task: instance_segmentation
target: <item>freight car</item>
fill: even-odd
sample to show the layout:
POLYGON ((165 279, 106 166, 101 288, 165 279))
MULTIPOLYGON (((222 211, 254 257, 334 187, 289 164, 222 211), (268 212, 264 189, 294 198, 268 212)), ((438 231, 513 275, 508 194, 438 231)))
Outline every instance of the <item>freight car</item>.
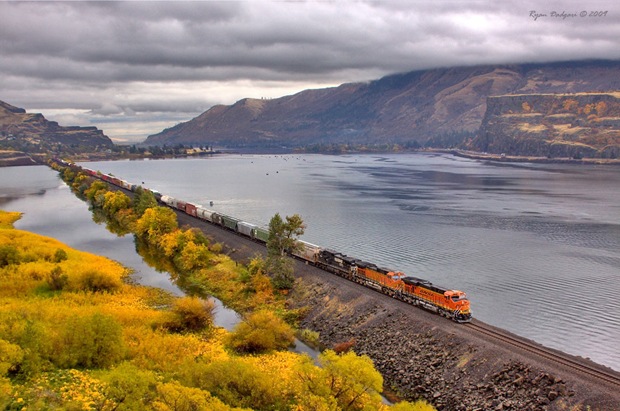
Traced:
MULTIPOLYGON (((299 240, 300 246, 297 250, 292 251, 291 255, 301 260, 352 281, 413 305, 418 306, 437 313, 459 323, 469 322, 472 318, 469 301, 464 292, 435 285, 428 280, 407 276, 401 272, 381 267, 359 259, 303 241, 299 240)), ((151 190, 156 194, 156 199, 162 204, 241 235, 263 244, 267 243, 269 236, 268 230, 251 223, 207 209, 202 206, 186 202, 151 190)), ((90 175, 127 190, 134 191, 139 187, 123 180, 72 164, 61 162, 61 164, 80 169, 90 175)))

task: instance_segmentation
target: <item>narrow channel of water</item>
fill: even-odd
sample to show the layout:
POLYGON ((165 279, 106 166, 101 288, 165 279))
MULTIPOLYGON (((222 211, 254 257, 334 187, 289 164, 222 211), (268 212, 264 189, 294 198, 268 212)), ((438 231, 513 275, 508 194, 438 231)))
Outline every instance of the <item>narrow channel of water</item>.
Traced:
MULTIPOLYGON (((176 284, 172 282, 168 273, 159 272, 145 263, 142 258, 136 251, 133 235, 119 237, 111 233, 102 225, 95 223, 87 204, 76 197, 69 188, 58 176, 56 172, 44 166, 6 167, 1 170, 0 185, 1 189, 0 208, 7 211, 17 211, 23 213, 22 218, 15 223, 16 228, 54 238, 76 249, 107 257, 117 261, 134 271, 132 277, 139 284, 163 289, 175 295, 180 296, 185 294, 176 284)), ((218 326, 231 330, 240 320, 240 316, 234 311, 228 308, 218 299, 213 298, 215 305, 214 323, 218 326)))
MULTIPOLYGON (((57 173, 46 167, 34 166, 32 167, 16 167, 2 169, 0 203, 0 208, 7 211, 18 211, 23 213, 22 218, 16 222, 15 228, 54 238, 76 249, 107 257, 117 261, 134 271, 132 277, 138 284, 163 289, 179 297, 186 294, 172 281, 168 273, 158 271, 146 264, 137 252, 132 235, 118 236, 109 232, 103 225, 95 223, 86 203, 75 196, 64 182, 58 178, 57 173)), ((214 321, 215 325, 231 331, 242 319, 234 310, 227 308, 218 298, 210 297, 215 302, 214 321)), ((316 360, 319 352, 296 338, 294 351, 307 355, 316 360)))

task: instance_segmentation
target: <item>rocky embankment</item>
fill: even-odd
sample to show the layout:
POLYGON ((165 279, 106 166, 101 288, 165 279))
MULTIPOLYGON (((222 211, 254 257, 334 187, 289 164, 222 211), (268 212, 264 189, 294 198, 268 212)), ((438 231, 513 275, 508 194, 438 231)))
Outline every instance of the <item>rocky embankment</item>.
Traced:
POLYGON ((499 154, 556 158, 593 158, 614 159, 620 157, 620 93, 578 93, 574 94, 525 94, 488 97, 486 113, 477 136, 468 147, 477 151, 499 154))
POLYGON ((385 386, 400 399, 425 398, 440 410, 545 410, 584 409, 589 405, 596 409, 617 409, 620 405, 620 399, 603 391, 598 392, 553 371, 539 363, 534 365, 524 357, 467 333, 466 325, 454 325, 444 318, 398 303, 382 302, 383 298, 375 298, 348 292, 346 288, 327 283, 309 282, 302 294, 296 296, 299 304, 312 307, 301 326, 319 332, 321 343, 327 347, 350 345, 359 354, 368 354, 384 377, 385 386), (430 322, 423 317, 430 315, 430 322))
MULTIPOLYGON (((545 361, 526 352, 519 352, 475 332, 466 325, 456 324, 437 315, 401 302, 297 260, 295 272, 303 281, 290 296, 291 306, 304 307, 305 315, 299 327, 318 332, 322 346, 330 348, 340 345, 351 345, 355 352, 368 355, 384 377, 384 384, 397 398, 408 399, 425 398, 442 411, 507 410, 585 411, 589 405, 591 411, 620 410, 620 393, 595 381, 585 379, 549 361, 545 361)), ((179 212, 179 223, 199 227, 214 241, 224 245, 224 251, 239 263, 246 263, 256 256, 265 253, 265 248, 260 244, 179 212)))

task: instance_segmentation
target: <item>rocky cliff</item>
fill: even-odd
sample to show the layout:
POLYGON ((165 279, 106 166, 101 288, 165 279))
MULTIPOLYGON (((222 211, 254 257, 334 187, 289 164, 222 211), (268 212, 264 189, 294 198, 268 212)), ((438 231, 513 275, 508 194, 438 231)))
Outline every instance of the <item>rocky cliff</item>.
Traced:
POLYGON ((64 127, 53 121, 49 121, 40 113, 27 113, 24 109, 15 107, 7 103, 0 101, 0 147, 29 152, 47 152, 70 151, 74 152, 87 150, 92 151, 107 149, 114 146, 113 142, 99 130, 95 127, 64 127))
POLYGON ((470 149, 479 151, 499 154, 533 156, 554 158, 559 157, 581 158, 585 157, 608 158, 618 158, 620 154, 620 92, 610 93, 541 94, 506 95, 487 98, 487 110, 477 137, 471 142, 470 149))
POLYGON ((546 64, 464 67, 426 70, 388 76, 371 82, 344 84, 338 87, 303 91, 294 95, 269 100, 243 99, 230 106, 217 105, 195 118, 148 137, 146 144, 172 144, 183 143, 235 147, 292 147, 347 143, 358 145, 375 144, 427 145, 437 147, 455 146, 474 136, 481 124, 486 111, 487 97, 509 94, 542 93, 570 93, 620 89, 620 61, 584 61, 546 64))

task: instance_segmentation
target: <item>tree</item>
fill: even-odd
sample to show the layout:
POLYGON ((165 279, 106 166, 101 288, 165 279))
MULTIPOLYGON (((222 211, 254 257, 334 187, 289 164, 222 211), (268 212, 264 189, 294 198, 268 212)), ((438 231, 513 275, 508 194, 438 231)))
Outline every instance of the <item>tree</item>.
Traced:
POLYGON ((327 350, 318 357, 321 367, 315 367, 310 361, 300 364, 297 374, 301 381, 304 392, 302 398, 314 398, 313 402, 322 403, 326 405, 336 403, 336 409, 332 406, 320 409, 359 410, 379 410, 382 403, 380 395, 383 385, 383 379, 381 375, 375 368, 370 358, 365 355, 360 356, 351 351, 340 355, 331 350, 327 350))
POLYGON ((129 208, 131 204, 131 199, 121 191, 109 191, 104 194, 103 210, 110 216, 114 216, 118 212, 125 209, 129 208))
MULTIPOLYGON (((364 410, 379 410, 388 409, 383 407, 380 394, 383 389, 383 377, 374 367, 370 358, 365 355, 358 355, 351 351, 344 354, 339 354, 331 350, 327 350, 320 354, 318 359, 321 366, 317 367, 309 360, 298 364, 297 376, 301 381, 303 393, 301 397, 305 399, 312 399, 312 404, 321 404, 320 410, 341 410, 345 411, 364 410)), ((408 409, 402 407, 403 411, 408 409)))
POLYGON ((175 258, 175 263, 177 267, 185 272, 205 268, 209 262, 209 258, 212 254, 204 244, 197 244, 192 241, 182 245, 182 248, 175 258))
POLYGON ((268 255, 277 255, 284 256, 286 252, 290 252, 300 247, 296 238, 304 234, 306 227, 302 219, 297 213, 292 216, 286 216, 286 222, 283 221, 279 213, 276 213, 269 222, 269 237, 267 243, 268 255))
POLYGON ((286 222, 282 220, 280 214, 276 213, 269 223, 269 235, 267 243, 267 258, 265 268, 267 272, 271 275, 274 287, 278 289, 288 289, 292 288, 294 281, 293 270, 293 260, 286 255, 287 252, 292 252, 299 249, 301 245, 296 238, 304 234, 305 228, 302 218, 297 214, 286 217, 286 222))
POLYGON ((157 243, 157 240, 163 235, 172 232, 178 228, 178 224, 175 213, 171 209, 164 207, 159 206, 146 209, 141 218, 137 221, 136 228, 136 234, 152 242, 157 243))
POLYGON ((95 206, 102 206, 104 201, 105 195, 108 190, 108 186, 104 181, 96 180, 91 184, 89 188, 84 191, 84 194, 91 204, 95 206))
POLYGON ((157 202, 152 192, 141 187, 136 187, 133 203, 133 207, 135 214, 139 217, 141 217, 146 209, 151 208, 157 207, 157 202))
POLYGON ((383 385, 383 379, 380 373, 375 369, 371 359, 365 355, 359 356, 351 351, 341 355, 336 354, 335 351, 327 350, 319 356, 319 361, 322 365, 324 370, 327 374, 327 379, 333 395, 344 410, 348 410, 363 409, 363 402, 370 400, 377 400, 382 389, 383 385))

